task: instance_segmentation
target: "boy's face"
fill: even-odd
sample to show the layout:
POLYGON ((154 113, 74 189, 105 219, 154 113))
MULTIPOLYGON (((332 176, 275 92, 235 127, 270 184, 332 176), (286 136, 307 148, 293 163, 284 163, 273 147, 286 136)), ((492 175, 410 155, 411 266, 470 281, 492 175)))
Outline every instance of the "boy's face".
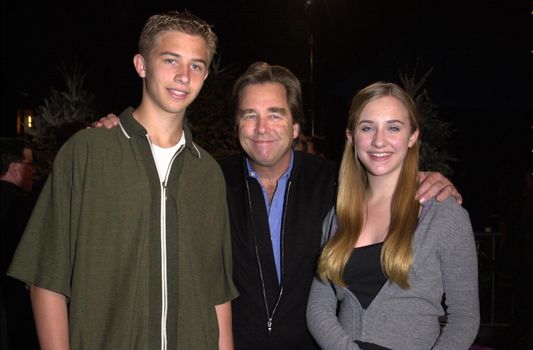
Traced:
POLYGON ((145 78, 143 99, 164 111, 171 114, 183 114, 188 106, 192 103, 200 91, 208 74, 208 53, 206 40, 199 36, 195 36, 176 31, 169 31, 159 34, 147 58, 137 54, 134 59, 135 68, 141 78, 145 78))

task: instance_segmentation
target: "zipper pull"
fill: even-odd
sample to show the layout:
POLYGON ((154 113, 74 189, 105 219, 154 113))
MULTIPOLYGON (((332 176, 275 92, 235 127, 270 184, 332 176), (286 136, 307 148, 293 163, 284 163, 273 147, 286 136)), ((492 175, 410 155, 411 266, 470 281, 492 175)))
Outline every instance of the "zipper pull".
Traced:
POLYGON ((269 335, 270 335, 272 327, 272 319, 270 318, 267 322, 267 326, 269 335))

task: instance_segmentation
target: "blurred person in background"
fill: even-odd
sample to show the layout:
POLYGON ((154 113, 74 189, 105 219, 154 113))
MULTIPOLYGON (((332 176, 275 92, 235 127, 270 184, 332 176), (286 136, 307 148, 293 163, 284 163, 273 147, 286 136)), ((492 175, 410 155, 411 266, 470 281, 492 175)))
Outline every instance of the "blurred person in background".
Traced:
POLYGON ((38 349, 38 345, 28 291, 23 283, 5 275, 35 203, 33 197, 29 195, 32 189, 33 176, 35 172, 31 145, 23 139, 15 138, 1 138, 0 143, 0 196, 1 262, 2 274, 1 279, 2 345, 9 349, 38 349))

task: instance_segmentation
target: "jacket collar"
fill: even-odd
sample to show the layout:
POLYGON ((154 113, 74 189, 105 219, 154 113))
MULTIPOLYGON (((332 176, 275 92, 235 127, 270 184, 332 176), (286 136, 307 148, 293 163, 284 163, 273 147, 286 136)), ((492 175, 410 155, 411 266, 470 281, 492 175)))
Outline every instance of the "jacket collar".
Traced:
MULTIPOLYGON (((122 132, 126 138, 130 139, 132 136, 137 135, 144 137, 148 134, 145 129, 133 116, 134 108, 128 106, 119 116, 119 126, 122 132)), ((185 146, 196 158, 201 158, 201 154, 200 149, 193 141, 192 134, 185 120, 183 126, 183 130, 185 134, 185 146)))
MULTIPOLYGON (((292 179, 294 174, 296 174, 298 168, 301 161, 301 154, 300 152, 293 149, 292 151, 292 155, 290 167, 291 169, 289 173, 289 179, 292 179)), ((243 152, 241 158, 242 156, 242 169, 246 177, 250 177, 249 173, 249 169, 248 165, 250 161, 246 153, 243 152)))

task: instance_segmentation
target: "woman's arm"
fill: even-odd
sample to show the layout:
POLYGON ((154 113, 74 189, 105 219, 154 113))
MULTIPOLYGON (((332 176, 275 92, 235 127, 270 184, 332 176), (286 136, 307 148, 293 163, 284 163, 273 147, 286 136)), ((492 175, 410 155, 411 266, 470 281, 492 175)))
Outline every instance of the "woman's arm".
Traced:
POLYGON ((336 315, 337 305, 337 298, 332 287, 329 283, 324 283, 315 277, 312 284, 308 301, 307 312, 307 324, 310 332, 322 349, 335 350, 333 349, 344 350, 359 350, 359 347, 344 330, 339 323, 336 315))
POLYGON ((447 309, 447 321, 442 330, 441 334, 436 343, 434 349, 468 349, 475 339, 479 326, 480 319, 479 310, 477 256, 473 232, 467 212, 457 205, 457 210, 447 219, 449 231, 442 235, 446 240, 440 256, 444 290, 447 309))

